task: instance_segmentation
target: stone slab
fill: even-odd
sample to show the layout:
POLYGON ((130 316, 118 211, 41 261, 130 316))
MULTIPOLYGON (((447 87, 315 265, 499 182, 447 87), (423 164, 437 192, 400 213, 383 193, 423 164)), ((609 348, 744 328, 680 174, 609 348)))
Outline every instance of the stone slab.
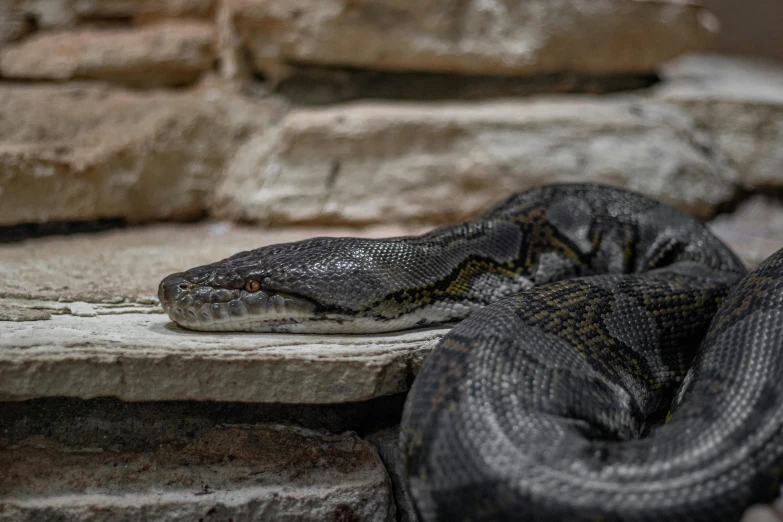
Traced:
POLYGON ((118 446, 110 439, 92 440, 87 436, 79 438, 79 444, 63 444, 44 435, 36 434, 0 450, 0 522, 123 521, 163 520, 176 521, 276 520, 281 521, 356 521, 390 522, 396 519, 387 474, 377 454, 370 444, 349 433, 338 435, 278 424, 226 425, 183 433, 163 443, 133 448, 118 446))
POLYGON ((606 183, 637 190, 703 217, 711 215, 719 204, 733 198, 736 174, 712 141, 685 111, 675 106, 635 96, 544 96, 525 99, 474 103, 359 102, 321 108, 296 109, 286 113, 277 127, 249 139, 237 152, 215 194, 213 213, 221 217, 271 224, 354 224, 409 222, 440 223, 456 222, 482 210, 511 193, 549 182, 577 181, 606 183))
POLYGON ((0 322, 0 400, 19 400, 40 397, 65 396, 85 398, 112 396, 129 401, 195 400, 301 403, 317 404, 359 401, 406 391, 434 341, 440 338, 447 329, 428 329, 373 336, 344 336, 273 334, 216 334, 188 331, 174 326, 164 314, 123 313, 90 317, 57 314, 47 321, 0 322))

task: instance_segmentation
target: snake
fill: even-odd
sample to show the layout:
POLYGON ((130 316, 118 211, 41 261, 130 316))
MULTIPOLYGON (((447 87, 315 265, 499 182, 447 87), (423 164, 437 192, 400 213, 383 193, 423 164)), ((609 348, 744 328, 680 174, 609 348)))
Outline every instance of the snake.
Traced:
POLYGON ((701 222, 666 204, 630 190, 589 183, 545 184, 508 197, 473 219, 419 235, 381 239, 323 237, 263 247, 168 276, 159 284, 161 307, 175 323, 190 330, 314 333, 370 333, 456 323, 436 344, 416 376, 406 399, 400 430, 400 459, 418 516, 425 521, 550 520, 575 521, 738 521, 747 505, 771 501, 780 493, 783 461, 783 249, 749 273, 740 259, 701 222))

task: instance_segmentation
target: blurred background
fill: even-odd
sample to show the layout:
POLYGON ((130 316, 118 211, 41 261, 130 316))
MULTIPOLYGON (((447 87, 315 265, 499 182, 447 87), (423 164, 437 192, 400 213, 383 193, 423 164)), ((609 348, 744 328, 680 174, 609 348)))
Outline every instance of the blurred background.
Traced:
POLYGON ((5 234, 120 224, 209 218, 267 226, 400 224, 430 226, 467 217, 509 193, 550 181, 600 181, 643 191, 707 220, 720 216, 716 226, 742 240, 748 233, 777 238, 779 224, 761 233, 758 224, 777 222, 776 196, 783 182, 783 4, 778 0, 704 0, 704 6, 680 0, 464 0, 289 0, 3 0, 0 4, 0 225, 5 234), (725 216, 741 216, 740 225, 725 216))

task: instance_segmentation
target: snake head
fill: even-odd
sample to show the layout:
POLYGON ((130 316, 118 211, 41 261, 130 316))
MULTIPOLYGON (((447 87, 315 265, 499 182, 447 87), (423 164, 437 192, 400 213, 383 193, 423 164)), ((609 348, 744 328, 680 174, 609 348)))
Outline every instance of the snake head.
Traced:
POLYGON ((358 332, 383 329, 387 322, 372 315, 386 296, 397 290, 405 279, 400 271, 402 258, 393 256, 391 266, 387 260, 390 249, 401 248, 394 240, 374 240, 350 238, 314 238, 304 241, 274 245, 236 254, 224 260, 169 275, 160 283, 158 295, 164 310, 174 322, 188 329, 212 331, 303 332, 358 332))

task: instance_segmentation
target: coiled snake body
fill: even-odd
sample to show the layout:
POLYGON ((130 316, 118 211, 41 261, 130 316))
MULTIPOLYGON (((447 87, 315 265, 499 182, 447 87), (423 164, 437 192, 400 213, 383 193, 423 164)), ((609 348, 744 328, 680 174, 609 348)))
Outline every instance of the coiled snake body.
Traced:
POLYGON ((423 520, 737 520, 747 505, 776 497, 783 469, 783 249, 749 275, 737 257, 702 225, 672 208, 635 193, 599 185, 565 184, 545 186, 512 196, 474 220, 419 236, 377 240, 322 238, 262 248, 165 278, 158 292, 165 311, 181 326, 202 330, 353 332, 384 331, 469 317, 443 337, 422 368, 408 396, 402 421, 401 448, 411 494, 423 520))

